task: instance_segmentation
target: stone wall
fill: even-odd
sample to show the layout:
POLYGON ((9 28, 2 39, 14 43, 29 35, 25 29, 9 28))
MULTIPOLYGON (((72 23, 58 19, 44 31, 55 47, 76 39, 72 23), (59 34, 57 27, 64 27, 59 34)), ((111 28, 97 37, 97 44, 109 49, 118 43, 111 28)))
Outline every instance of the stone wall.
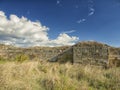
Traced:
POLYGON ((73 47, 73 62, 76 63, 86 64, 99 65, 103 65, 107 63, 108 57, 108 47, 105 45, 99 43, 91 42, 82 42, 84 43, 79 43, 74 46, 73 47))
POLYGON ((118 67, 120 67, 120 48, 117 48, 109 47, 109 51, 108 49, 109 53, 108 60, 108 66, 111 67, 115 67, 113 66, 118 67))
POLYGON ((88 63, 94 64, 99 63, 103 63, 107 62, 108 58, 108 49, 104 48, 97 48, 93 47, 89 48, 75 47, 74 46, 73 53, 74 58, 72 59, 74 59, 74 63, 85 63, 83 64, 88 63))
POLYGON ((61 63, 68 62, 68 61, 74 63, 88 64, 95 65, 106 66, 111 67, 116 66, 120 66, 120 48, 116 48, 108 46, 108 45, 96 42, 91 42, 87 41, 89 42, 81 42, 76 44, 72 46, 55 47, 39 47, 23 48, 19 48, 11 46, 0 45, 0 58, 10 59, 14 59, 17 55, 22 54, 26 55, 32 60, 36 58, 42 60, 57 61, 61 63))
POLYGON ((8 59, 13 59, 18 55, 23 54, 28 56, 31 60, 35 58, 42 60, 47 60, 53 57, 54 56, 55 56, 63 52, 68 48, 70 48, 68 46, 58 47, 38 47, 24 48, 10 47, 4 45, 0 47, 0 57, 7 59, 10 58, 8 59))
POLYGON ((61 63, 68 62, 68 61, 74 63, 79 63, 85 65, 89 64, 92 65, 102 66, 107 67, 120 66, 120 48, 114 48, 109 46, 105 44, 94 42, 79 42, 81 43, 76 43, 78 44, 74 45, 66 50, 66 51, 62 53, 57 55, 50 59, 50 61, 57 61, 61 63))
POLYGON ((71 62, 73 62, 73 48, 71 47, 67 49, 61 53, 60 53, 57 55, 51 58, 49 61, 56 62, 56 61, 60 63, 71 62))

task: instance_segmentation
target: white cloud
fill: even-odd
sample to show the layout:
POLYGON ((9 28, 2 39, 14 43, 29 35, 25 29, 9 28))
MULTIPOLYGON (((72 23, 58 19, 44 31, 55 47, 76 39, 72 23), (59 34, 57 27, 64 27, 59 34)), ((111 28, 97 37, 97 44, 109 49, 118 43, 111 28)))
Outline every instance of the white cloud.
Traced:
POLYGON ((0 12, 0 17, 4 17, 5 15, 5 13, 1 11, 0 12))
POLYGON ((75 31, 76 30, 71 30, 69 31, 65 31, 61 33, 64 33, 69 34, 70 33, 74 33, 75 31))
POLYGON ((88 3, 92 3, 93 4, 94 3, 93 0, 88 0, 88 3))
POLYGON ((88 16, 90 16, 94 14, 95 13, 95 9, 92 7, 94 7, 94 3, 93 0, 88 0, 88 10, 89 8, 88 16))
POLYGON ((48 36, 48 32, 46 32, 50 29, 48 27, 44 26, 39 22, 38 21, 34 22, 27 19, 28 18, 22 17, 20 18, 15 15, 10 15, 9 20, 3 11, 0 11, 0 43, 9 44, 13 44, 13 45, 26 47, 31 46, 56 46, 67 45, 71 45, 75 44, 76 41, 80 39, 79 38, 75 36, 70 36, 65 33, 60 34, 56 39, 52 40, 50 40, 48 36))
POLYGON ((73 42, 79 39, 79 38, 74 36, 70 37, 70 36, 64 33, 62 34, 61 34, 56 38, 58 39, 51 41, 54 43, 60 45, 73 45, 75 43, 73 42))
POLYGON ((86 19, 81 19, 76 22, 79 23, 79 24, 86 21, 86 19))
POLYGON ((89 7, 89 11, 88 16, 90 16, 94 14, 95 13, 95 9, 91 7, 89 7))
POLYGON ((60 4, 60 2, 61 1, 57 0, 56 4, 60 4))
POLYGON ((95 11, 94 7, 94 3, 93 0, 88 0, 88 14, 86 18, 80 19, 76 22, 79 24, 83 22, 87 21, 87 18, 93 15, 94 15, 95 11))
POLYGON ((57 6, 62 7, 63 5, 62 6, 62 1, 61 0, 57 0, 56 3, 57 6))

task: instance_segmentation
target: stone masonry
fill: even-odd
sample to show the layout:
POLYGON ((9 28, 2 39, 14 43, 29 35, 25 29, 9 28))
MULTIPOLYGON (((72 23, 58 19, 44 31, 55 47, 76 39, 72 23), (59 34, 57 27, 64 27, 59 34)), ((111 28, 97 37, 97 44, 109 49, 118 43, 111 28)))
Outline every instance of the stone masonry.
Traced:
POLYGON ((107 67, 116 66, 120 66, 120 48, 116 48, 108 46, 108 45, 96 42, 92 42, 88 41, 89 42, 82 42, 78 43, 75 45, 74 45, 66 50, 65 52, 56 56, 49 60, 52 61, 56 61, 64 63, 62 62, 69 62, 67 61, 74 63, 79 63, 85 65, 89 65, 87 64, 94 65, 107 67))
POLYGON ((36 58, 42 60, 49 60, 51 62, 55 62, 66 63, 64 62, 79 63, 85 65, 90 64, 90 65, 107 66, 111 67, 114 66, 120 66, 120 48, 116 48, 108 46, 108 45, 96 42, 92 42, 88 41, 86 42, 80 42, 72 46, 55 47, 33 47, 25 48, 21 48, 10 46, 2 45, 1 43, 0 48, 0 58, 11 59, 11 58, 14 59, 17 55, 22 54, 28 55, 27 56, 31 59, 29 60, 34 60, 36 58))

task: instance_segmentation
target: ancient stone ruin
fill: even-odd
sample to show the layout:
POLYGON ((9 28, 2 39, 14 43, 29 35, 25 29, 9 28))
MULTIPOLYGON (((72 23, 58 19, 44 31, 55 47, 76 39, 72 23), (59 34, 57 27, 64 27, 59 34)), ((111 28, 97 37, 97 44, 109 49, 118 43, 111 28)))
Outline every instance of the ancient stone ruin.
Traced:
POLYGON ((106 64, 106 63, 108 59, 108 47, 106 45, 94 42, 82 42, 84 43, 79 43, 74 46, 73 47, 73 59, 74 63, 88 64, 87 63, 94 65, 98 64, 99 65, 106 64))
POLYGON ((108 46, 108 45, 96 42, 91 42, 87 41, 89 42, 81 42, 76 44, 69 48, 61 54, 60 54, 56 56, 49 60, 52 61, 57 61, 62 63, 65 62, 69 61, 73 63, 79 63, 84 65, 88 65, 87 64, 100 66, 109 67, 118 66, 116 67, 120 66, 120 48, 116 48, 108 46))
POLYGON ((114 48, 110 47, 108 50, 109 53, 108 58, 108 66, 111 67, 119 67, 120 65, 120 48, 114 48))
POLYGON ((75 63, 79 63, 85 65, 89 64, 91 65, 104 66, 111 67, 115 66, 116 67, 120 66, 120 48, 116 48, 109 46, 108 45, 96 42, 86 41, 88 42, 80 42, 72 46, 55 47, 37 47, 21 48, 16 47, 12 46, 0 45, 0 58, 9 59, 13 59, 18 55, 23 54, 28 56, 30 60, 38 59, 43 60, 47 60, 51 62, 56 62, 63 63, 68 62, 75 63))

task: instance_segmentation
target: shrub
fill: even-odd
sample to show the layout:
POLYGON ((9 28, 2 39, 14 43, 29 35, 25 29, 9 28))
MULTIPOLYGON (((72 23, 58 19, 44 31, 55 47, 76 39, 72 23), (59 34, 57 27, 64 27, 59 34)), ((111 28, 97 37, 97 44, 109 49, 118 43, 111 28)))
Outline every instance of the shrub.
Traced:
POLYGON ((18 54, 20 55, 16 55, 15 60, 15 61, 20 62, 25 62, 23 61, 29 60, 29 56, 24 54, 18 54))

